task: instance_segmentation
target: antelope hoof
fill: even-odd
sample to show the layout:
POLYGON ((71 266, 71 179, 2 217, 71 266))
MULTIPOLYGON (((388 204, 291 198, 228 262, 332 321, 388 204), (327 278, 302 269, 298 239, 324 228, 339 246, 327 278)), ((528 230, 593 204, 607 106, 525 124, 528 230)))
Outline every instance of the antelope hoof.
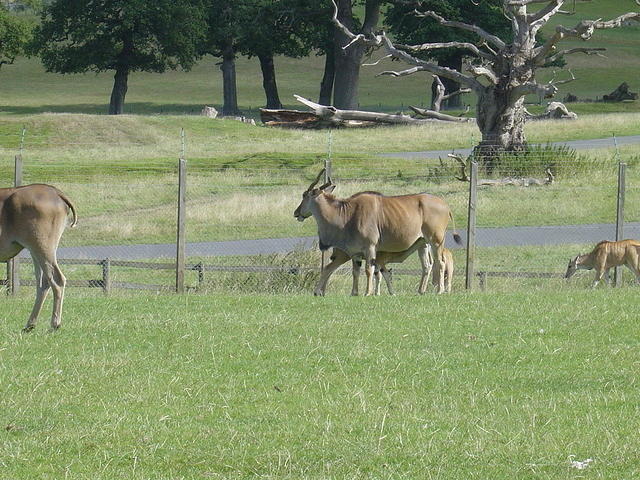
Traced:
POLYGON ((36 325, 26 325, 22 330, 23 333, 29 333, 34 330, 35 326, 36 325))

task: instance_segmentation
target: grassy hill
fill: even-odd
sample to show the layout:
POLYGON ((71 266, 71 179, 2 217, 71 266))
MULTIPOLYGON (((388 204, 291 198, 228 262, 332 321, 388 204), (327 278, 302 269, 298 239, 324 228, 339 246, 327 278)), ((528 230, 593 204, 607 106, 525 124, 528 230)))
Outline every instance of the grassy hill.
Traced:
MULTIPOLYGON (((47 112, 106 113, 114 73, 65 75, 46 73, 37 58, 30 59, 20 58, 13 66, 4 66, 0 71, 0 114, 29 114, 47 112)), ((220 107, 222 94, 221 76, 215 59, 207 56, 189 72, 178 71, 161 74, 136 73, 131 76, 125 112, 135 114, 187 114, 198 113, 204 104, 220 107)), ((640 25, 597 32, 587 46, 607 46, 606 58, 576 54, 567 58, 568 64, 577 77, 576 81, 561 86, 558 98, 562 99, 569 91, 582 99, 594 99, 610 92, 623 81, 628 81, 633 91, 640 91, 640 82, 636 79, 640 67, 640 25)), ((409 104, 420 105, 428 102, 430 94, 430 76, 425 73, 402 78, 374 77, 380 70, 401 68, 399 62, 382 62, 376 66, 363 67, 361 75, 360 98, 361 108, 391 111, 404 109, 409 104)), ((317 98, 324 59, 316 55, 300 59, 276 58, 276 66, 281 99, 287 106, 300 107, 293 98, 293 93, 312 98, 317 98)), ((240 58, 237 65, 239 100, 241 108, 250 114, 256 114, 257 108, 264 104, 260 70, 257 59, 240 58)), ((577 3, 575 16, 556 16, 546 30, 548 35, 558 22, 571 27, 582 18, 598 18, 609 19, 621 13, 638 9, 632 1, 599 0, 577 3)), ((640 110, 640 102, 617 105, 585 105, 574 108, 577 112, 632 111, 640 110)), ((550 69, 540 73, 540 80, 547 81, 554 74, 550 69)), ((562 44, 568 48, 585 42, 571 40, 562 44)), ((377 61, 381 54, 377 51, 372 58, 377 61)), ((474 102, 470 94, 465 101, 474 102)), ((557 78, 564 78, 562 73, 558 71, 557 78)))

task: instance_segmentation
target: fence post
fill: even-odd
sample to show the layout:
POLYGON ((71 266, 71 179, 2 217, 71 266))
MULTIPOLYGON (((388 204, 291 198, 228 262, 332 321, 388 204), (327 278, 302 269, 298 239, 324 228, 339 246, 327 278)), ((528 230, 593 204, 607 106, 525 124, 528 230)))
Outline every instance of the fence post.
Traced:
MULTIPOLYGON (((616 223, 616 231, 615 240, 619 241, 623 239, 624 214, 625 189, 626 181, 625 183, 626 164, 619 161, 618 178, 617 206, 616 223)), ((622 267, 616 267, 614 271, 614 286, 618 287, 622 285, 622 267)))
POLYGON ((183 158, 179 158, 179 174, 178 197, 177 237, 176 266, 176 293, 184 293, 185 261, 185 233, 186 181, 186 160, 183 158))
POLYGON ((111 282, 110 269, 111 263, 109 258, 107 258, 102 261, 102 272, 103 290, 104 294, 109 294, 111 290, 111 282))
MULTIPOLYGON (((331 176, 332 172, 332 129, 328 129, 327 146, 327 156, 324 161, 324 183, 328 182, 331 176)), ((320 268, 321 274, 324 270, 326 250, 321 251, 321 264, 320 268)))
POLYGON ((473 285, 475 254, 476 215, 477 195, 477 188, 478 166, 477 162, 471 161, 470 178, 468 211, 467 234, 467 238, 466 273, 466 289, 472 289, 473 285))
POLYGON ((485 291, 486 287, 487 279, 487 272, 478 272, 479 280, 479 286, 481 291, 485 291))
POLYGON ((204 282, 204 277, 205 267, 203 262, 201 262, 197 265, 198 279, 198 290, 200 290, 204 282))
MULTIPOLYGON (((7 263, 8 285, 8 293, 11 295, 15 295, 19 292, 20 284, 20 261, 17 256, 10 259, 7 263)), ((23 165, 22 154, 20 153, 15 156, 14 177, 14 186, 17 187, 22 185, 23 171, 23 165)), ((24 128, 22 135, 24 139, 24 128)), ((22 149, 22 140, 21 142, 21 151, 22 149)))

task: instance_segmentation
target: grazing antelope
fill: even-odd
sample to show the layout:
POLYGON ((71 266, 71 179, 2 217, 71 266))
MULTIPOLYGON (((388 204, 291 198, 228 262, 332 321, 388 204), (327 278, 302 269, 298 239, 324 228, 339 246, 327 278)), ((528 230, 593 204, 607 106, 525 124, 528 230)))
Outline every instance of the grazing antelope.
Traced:
POLYGON ((36 279, 36 295, 35 304, 23 331, 29 331, 34 328, 48 291, 52 288, 54 298, 51 328, 56 329, 61 325, 61 313, 66 280, 57 263, 56 252, 59 241, 67 223, 68 210, 73 214, 72 227, 77 224, 77 216, 73 204, 61 191, 52 186, 41 184, 33 184, 19 187, 0 189, 0 261, 6 261, 14 257, 24 248, 28 249, 33 259, 36 279))
MULTIPOLYGON (((418 249, 422 247, 426 247, 426 255, 420 257, 422 265, 422 277, 427 279, 431 272, 433 264, 433 260, 430 247, 423 238, 420 238, 408 249, 402 252, 377 252, 375 268, 374 272, 375 278, 375 294, 380 296, 380 291, 381 277, 383 277, 386 283, 390 295, 394 295, 392 284, 392 280, 391 269, 386 268, 388 263, 401 263, 418 249)), ((332 262, 324 268, 338 268, 333 266, 334 262, 339 266, 343 264, 350 259, 352 260, 352 268, 353 282, 351 295, 356 296, 359 294, 359 283, 360 271, 362 264, 362 258, 351 258, 345 253, 338 249, 334 249, 330 258, 332 262)), ((324 295, 326 287, 326 281, 322 288, 321 294, 324 295)))
MULTIPOLYGON (((301 222, 312 216, 316 219, 320 247, 323 251, 334 246, 352 258, 362 257, 366 260, 365 268, 367 279, 366 295, 372 295, 374 291, 374 270, 377 252, 397 253, 407 251, 418 239, 422 238, 431 245, 436 263, 441 261, 441 254, 449 221, 453 219, 450 209, 443 199, 425 193, 397 196, 385 196, 377 192, 361 192, 344 199, 337 198, 330 193, 336 188, 331 180, 319 187, 315 187, 324 173, 323 169, 314 181, 303 193, 301 202, 294 212, 294 216, 301 222)), ((325 268, 313 293, 321 296, 328 279, 338 265, 325 268)), ((444 268, 439 268, 438 293, 444 292, 444 268)), ((419 289, 420 295, 426 291, 427 278, 423 275, 419 289)), ((426 244, 417 248, 421 259, 427 258, 426 244)), ((461 244, 460 237, 454 229, 454 239, 461 244)))
MULTIPOLYGON (((451 251, 446 248, 442 248, 442 264, 444 265, 445 289, 446 293, 450 293, 452 289, 452 282, 454 270, 453 256, 451 251)), ((437 286, 436 282, 436 278, 440 273, 434 270, 434 274, 432 278, 434 286, 437 286)))
POLYGON ((609 268, 625 265, 635 274, 637 280, 640 284, 640 242, 628 239, 616 242, 606 241, 600 241, 590 253, 586 254, 581 254, 570 260, 565 275, 566 279, 570 278, 579 269, 595 269, 596 275, 592 286, 594 289, 604 276, 606 283, 609 283, 609 268))

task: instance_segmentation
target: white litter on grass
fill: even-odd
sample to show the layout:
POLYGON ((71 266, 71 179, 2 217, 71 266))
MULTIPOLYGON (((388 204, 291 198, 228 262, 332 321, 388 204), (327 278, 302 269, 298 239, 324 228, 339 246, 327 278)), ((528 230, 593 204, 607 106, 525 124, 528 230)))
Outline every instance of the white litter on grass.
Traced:
POLYGON ((569 458, 571 467, 579 470, 583 470, 589 467, 590 463, 592 463, 594 459, 589 458, 582 461, 572 460, 575 456, 570 454, 569 458))

